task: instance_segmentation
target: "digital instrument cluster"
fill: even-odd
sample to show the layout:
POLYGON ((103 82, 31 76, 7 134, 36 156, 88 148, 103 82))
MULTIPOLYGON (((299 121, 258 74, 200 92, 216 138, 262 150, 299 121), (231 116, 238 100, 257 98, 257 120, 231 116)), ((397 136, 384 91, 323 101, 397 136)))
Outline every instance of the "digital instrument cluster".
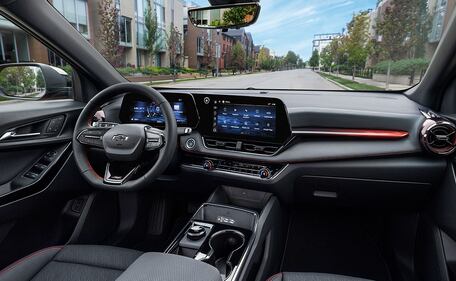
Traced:
MULTIPOLYGON (((161 110, 160 106, 155 103, 155 102, 134 94, 129 94, 124 97, 121 108, 120 117, 121 122, 126 123, 141 123, 150 125, 159 128, 165 127, 165 119, 161 110)), ((188 94, 167 94, 166 98, 169 102, 173 110, 176 120, 177 125, 180 127, 188 127, 195 128, 198 123, 198 116, 196 106, 192 95, 188 94)))
MULTIPOLYGON (((160 125, 165 123, 165 119, 161 111, 160 107, 155 102, 141 101, 136 101, 133 105, 130 116, 129 117, 129 121, 134 122, 150 124, 160 125)), ((184 125, 188 123, 188 118, 185 112, 185 106, 184 102, 180 101, 176 101, 170 103, 174 113, 178 125, 184 125)))

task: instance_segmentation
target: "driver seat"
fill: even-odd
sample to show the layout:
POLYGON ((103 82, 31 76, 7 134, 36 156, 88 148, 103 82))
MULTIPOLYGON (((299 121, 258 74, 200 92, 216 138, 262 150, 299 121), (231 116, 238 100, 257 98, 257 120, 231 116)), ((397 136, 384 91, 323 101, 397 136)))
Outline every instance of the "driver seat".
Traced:
POLYGON ((181 280, 192 281, 221 281, 221 276, 217 269, 208 264, 185 257, 175 255, 159 253, 143 253, 139 251, 108 246, 82 245, 68 245, 45 248, 21 259, 0 271, 0 281, 74 281, 78 280, 91 281, 173 281, 181 280))

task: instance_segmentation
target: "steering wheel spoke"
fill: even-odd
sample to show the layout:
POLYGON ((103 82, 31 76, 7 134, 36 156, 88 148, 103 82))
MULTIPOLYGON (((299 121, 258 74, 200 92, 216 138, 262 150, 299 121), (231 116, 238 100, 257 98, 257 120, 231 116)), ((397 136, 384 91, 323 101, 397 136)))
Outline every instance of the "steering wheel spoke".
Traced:
POLYGON ((103 148, 103 136, 112 128, 110 127, 90 127, 80 131, 77 137, 78 142, 84 145, 91 147, 103 148))
POLYGON ((130 167, 123 165, 118 165, 108 162, 106 165, 104 177, 103 179, 104 183, 112 185, 121 185, 129 181, 136 173, 140 167, 140 165, 138 165, 130 167))
POLYGON ((166 142, 165 139, 165 132, 162 130, 154 128, 150 126, 146 126, 145 128, 146 138, 146 142, 145 146, 147 151, 159 150, 160 149, 164 146, 166 142))

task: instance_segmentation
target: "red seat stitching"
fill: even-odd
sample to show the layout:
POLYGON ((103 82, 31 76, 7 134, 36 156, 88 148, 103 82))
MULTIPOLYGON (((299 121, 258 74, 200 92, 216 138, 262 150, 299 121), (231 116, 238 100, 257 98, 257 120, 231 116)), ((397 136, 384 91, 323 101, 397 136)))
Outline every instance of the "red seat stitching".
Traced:
POLYGON ((282 275, 282 273, 278 273, 274 275, 267 279, 267 281, 272 281, 277 277, 281 275, 282 275))
POLYGON ((0 275, 5 273, 11 270, 20 264, 29 259, 45 252, 51 250, 57 249, 59 250, 63 248, 63 246, 53 246, 51 247, 45 248, 35 252, 20 259, 11 264, 0 271, 0 275))

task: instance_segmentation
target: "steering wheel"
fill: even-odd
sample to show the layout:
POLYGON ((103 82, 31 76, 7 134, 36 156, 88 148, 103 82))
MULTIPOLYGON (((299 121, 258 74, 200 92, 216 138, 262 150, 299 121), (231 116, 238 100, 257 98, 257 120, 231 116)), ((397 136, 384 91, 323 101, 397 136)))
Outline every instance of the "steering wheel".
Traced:
POLYGON ((142 85, 127 82, 114 85, 103 90, 90 100, 81 113, 76 123, 72 142, 75 161, 83 177, 94 187, 109 190, 135 190, 146 187, 165 171, 171 162, 177 146, 177 125, 173 110, 165 97, 153 88, 142 85), (165 121, 165 129, 161 130, 144 124, 124 124, 110 123, 103 126, 92 126, 91 121, 95 113, 101 106, 115 97, 127 93, 134 93, 155 102, 155 106, 159 106, 165 121), (87 150, 91 147, 103 149, 108 160, 103 177, 96 173, 89 161, 87 150), (142 175, 137 175, 141 168, 141 157, 148 151, 158 151, 157 161, 142 175))

